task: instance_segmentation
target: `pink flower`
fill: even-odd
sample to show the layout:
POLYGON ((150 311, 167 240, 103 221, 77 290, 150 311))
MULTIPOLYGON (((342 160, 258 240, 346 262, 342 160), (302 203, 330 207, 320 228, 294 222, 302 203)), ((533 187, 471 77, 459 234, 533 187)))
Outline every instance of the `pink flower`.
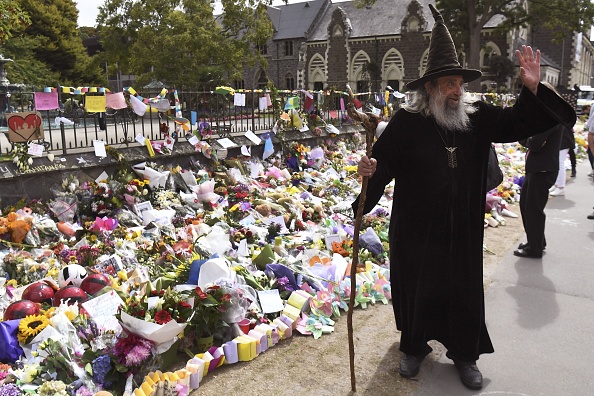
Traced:
POLYGON ((137 366, 144 362, 150 355, 150 348, 147 348, 144 344, 139 344, 133 348, 126 356, 126 366, 128 367, 133 366, 137 366))

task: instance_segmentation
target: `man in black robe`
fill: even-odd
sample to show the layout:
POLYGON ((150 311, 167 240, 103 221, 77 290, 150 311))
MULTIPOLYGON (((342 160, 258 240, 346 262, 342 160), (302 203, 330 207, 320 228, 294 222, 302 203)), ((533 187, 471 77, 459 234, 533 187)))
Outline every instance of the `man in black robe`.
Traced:
MULTIPOLYGON (((361 176, 371 176, 366 196, 365 213, 373 209, 383 194, 386 185, 395 179, 390 229, 390 262, 393 305, 397 327, 401 332, 400 350, 405 354, 400 363, 400 375, 409 378, 418 375, 422 360, 432 350, 427 341, 437 340, 447 348, 447 356, 453 360, 464 385, 472 389, 481 389, 483 377, 475 363, 480 354, 494 351, 485 323, 482 254, 488 155, 491 142, 514 142, 545 131, 557 124, 573 125, 576 118, 574 110, 555 93, 540 83, 540 54, 525 46, 516 52, 524 85, 514 107, 502 108, 480 102, 470 103, 464 96, 463 84, 481 77, 480 71, 463 69, 458 62, 454 44, 439 12, 430 4, 435 21, 430 43, 427 70, 422 77, 407 84, 407 88, 414 91, 410 103, 397 111, 373 147, 372 158, 362 157, 358 171, 361 176)), ((359 200, 352 205, 355 211, 359 200)))

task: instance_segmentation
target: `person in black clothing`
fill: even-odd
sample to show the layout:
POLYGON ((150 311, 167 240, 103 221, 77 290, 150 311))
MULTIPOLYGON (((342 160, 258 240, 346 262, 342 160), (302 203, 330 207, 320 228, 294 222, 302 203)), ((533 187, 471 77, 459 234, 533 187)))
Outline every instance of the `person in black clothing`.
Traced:
POLYGON ((560 124, 544 132, 518 142, 527 148, 525 167, 525 177, 521 188, 520 199, 520 208, 523 224, 527 237, 527 242, 520 244, 513 254, 520 257, 541 258, 546 245, 545 232, 545 224, 546 216, 544 209, 548 201, 549 189, 555 182, 559 168, 559 153, 564 127, 560 124))

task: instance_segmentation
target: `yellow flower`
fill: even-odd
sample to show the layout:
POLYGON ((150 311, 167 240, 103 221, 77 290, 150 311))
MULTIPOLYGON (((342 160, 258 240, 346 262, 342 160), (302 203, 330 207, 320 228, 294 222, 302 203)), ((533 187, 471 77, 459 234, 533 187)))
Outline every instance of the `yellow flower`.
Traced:
POLYGON ((18 335, 17 337, 20 343, 25 344, 30 337, 34 337, 46 327, 49 325, 49 319, 44 315, 29 315, 22 319, 19 324, 18 329, 18 335))
POLYGON ((45 313, 45 315, 48 319, 50 318, 54 315, 55 311, 55 307, 53 307, 49 308, 45 313))
POLYGON ((16 287, 18 286, 18 282, 14 279, 11 279, 6 282, 7 287, 8 286, 16 287))
POLYGON ((49 277, 53 277, 51 278, 57 279, 59 273, 59 269, 57 267, 53 266, 48 270, 47 275, 49 277))
POLYGON ((127 274, 125 270, 120 270, 117 274, 119 279, 121 279, 123 281, 127 281, 128 279, 127 274))

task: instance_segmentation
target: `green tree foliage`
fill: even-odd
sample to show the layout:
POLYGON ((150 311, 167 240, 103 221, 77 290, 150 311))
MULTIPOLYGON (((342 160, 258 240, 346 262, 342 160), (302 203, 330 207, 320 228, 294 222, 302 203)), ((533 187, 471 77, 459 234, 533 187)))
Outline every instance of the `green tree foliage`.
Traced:
POLYGON ((0 0, 0 45, 4 43, 12 36, 13 32, 25 28, 30 25, 31 22, 29 16, 20 6, 18 0, 0 0))
POLYGON ((71 85, 75 86, 99 83, 102 75, 97 67, 93 65, 83 45, 77 29, 78 10, 73 0, 55 0, 50 2, 43 0, 20 0, 20 8, 30 16, 31 24, 20 35, 12 37, 19 40, 15 43, 7 43, 7 47, 11 47, 14 52, 11 56, 15 61, 15 72, 22 76, 20 82, 30 84, 34 83, 29 74, 43 72, 47 74, 36 77, 42 77, 46 85, 71 85), (27 70, 28 66, 34 69, 27 70), (45 68, 40 65, 45 63, 45 68))
MULTIPOLYGON (((501 32, 506 32, 513 28, 532 26, 542 26, 555 29, 559 38, 573 31, 584 32, 591 26, 594 15, 594 4, 589 0, 533 0, 529 2, 514 0, 437 0, 437 5, 459 49, 463 48, 466 55, 467 64, 469 68, 479 69, 481 45, 480 41, 482 28, 496 15, 501 15, 505 17, 505 22, 501 23, 498 28, 501 32)), ((470 84, 470 89, 478 91, 480 82, 476 81, 470 84)))
POLYGON ((212 87, 240 77, 245 65, 253 65, 261 59, 257 51, 252 50, 254 44, 265 42, 273 33, 272 25, 267 17, 265 3, 254 0, 222 0, 224 13, 216 18, 213 14, 214 0, 106 0, 99 13, 98 19, 99 31, 104 52, 104 60, 109 65, 110 73, 117 70, 136 75, 139 86, 145 85, 155 80, 167 83, 172 86, 199 88, 212 87))

